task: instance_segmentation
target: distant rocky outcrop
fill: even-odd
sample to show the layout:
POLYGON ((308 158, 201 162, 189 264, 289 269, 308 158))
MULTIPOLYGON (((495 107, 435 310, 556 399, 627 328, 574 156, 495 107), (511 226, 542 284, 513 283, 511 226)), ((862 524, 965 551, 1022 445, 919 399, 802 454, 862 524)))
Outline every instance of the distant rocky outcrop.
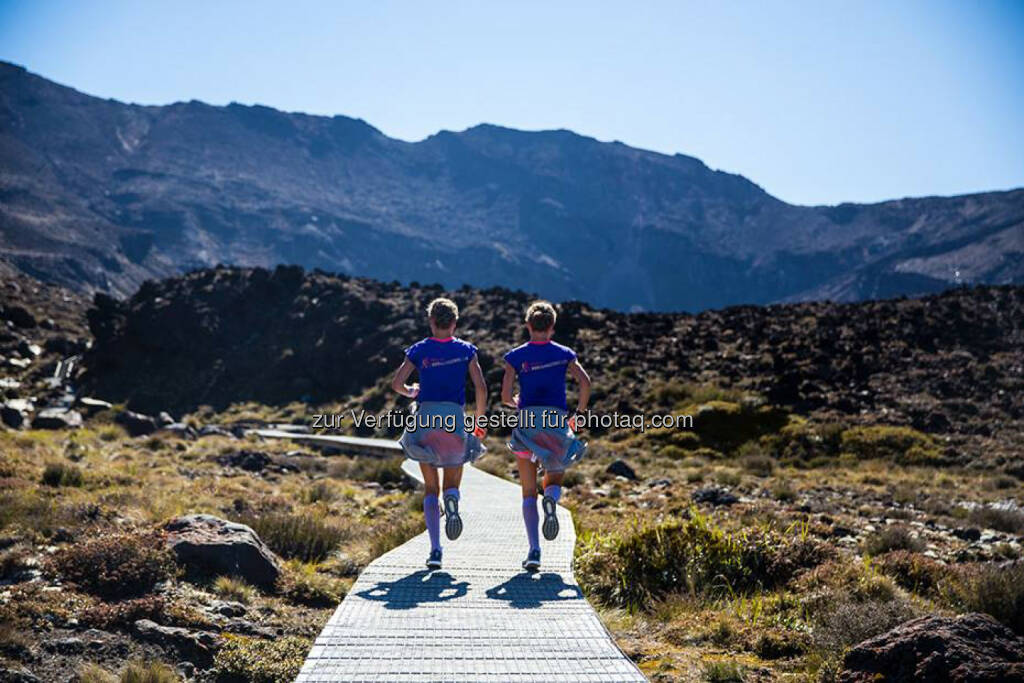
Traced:
MULTIPOLYGON (((759 393, 776 406, 855 419, 862 415, 939 434, 973 434, 986 439, 1021 429, 1024 407, 1019 400, 1024 388, 1024 287, 982 287, 956 290, 921 299, 898 299, 849 304, 821 302, 763 307, 743 306, 698 314, 624 314, 571 302, 562 304, 555 338, 576 348, 595 381, 593 404, 598 411, 626 413, 669 409, 685 383, 711 384, 759 393)), ((276 405, 304 399, 312 404, 363 396, 360 406, 372 411, 384 407, 390 395, 382 386, 410 343, 426 334, 424 312, 428 300, 445 292, 438 287, 409 287, 279 266, 276 270, 220 268, 144 285, 134 297, 122 302, 100 294, 88 317, 96 342, 85 358, 84 387, 91 395, 128 404, 132 410, 185 412, 205 403, 219 408, 246 399, 276 405)), ((458 334, 476 343, 492 393, 500 387, 502 353, 525 339, 521 316, 530 296, 520 291, 462 289, 450 293, 463 309, 458 334)), ((786 415, 764 406, 733 416, 739 405, 710 403, 700 417, 699 434, 724 439, 738 431, 742 441, 783 426, 786 415)))
POLYGON ((130 105, 86 95, 0 62, 0 266, 71 286, 128 296, 144 280, 223 263, 270 267, 283 262, 387 280, 437 282, 447 286, 526 286, 556 300, 576 299, 621 310, 700 310, 737 304, 816 299, 851 300, 933 292, 961 283, 1024 283, 1024 190, 803 208, 782 202, 742 176, 711 169, 694 157, 661 154, 588 138, 565 130, 525 132, 485 124, 460 132, 443 131, 415 144, 390 138, 362 120, 287 113, 260 106, 211 106, 195 101, 159 106, 130 105))
POLYGON ((1024 683, 1024 640, 987 615, 972 613, 953 618, 937 616, 927 616, 910 621, 854 647, 845 656, 842 670, 838 677, 839 683, 873 683, 880 680, 895 683, 1024 683))

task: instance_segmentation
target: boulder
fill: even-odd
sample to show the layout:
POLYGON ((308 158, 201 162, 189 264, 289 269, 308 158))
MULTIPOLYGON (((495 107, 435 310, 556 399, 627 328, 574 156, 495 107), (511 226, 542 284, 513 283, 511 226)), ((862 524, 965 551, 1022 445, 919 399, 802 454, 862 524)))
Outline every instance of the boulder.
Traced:
POLYGON ((37 321, 31 312, 23 306, 19 305, 8 305, 3 307, 2 312, 2 317, 6 320, 11 321, 15 326, 25 329, 33 328, 37 325, 37 321))
POLYGON ((166 432, 174 434, 180 438, 189 440, 193 440, 197 438, 197 433, 195 429, 189 425, 179 422, 166 424, 161 427, 160 431, 166 432))
POLYGON ((623 460, 617 459, 610 464, 606 469, 607 473, 617 476, 621 476, 631 481, 637 480, 637 475, 634 469, 623 460))
POLYGON ((0 409, 0 419, 5 425, 14 429, 20 429, 27 421, 27 417, 32 408, 31 402, 25 399, 11 399, 4 402, 0 409))
POLYGON ((694 491, 691 495, 692 500, 697 503, 708 503, 714 506, 729 506, 738 502, 739 498, 729 490, 725 488, 711 486, 701 488, 694 491))
POLYGON ((906 622, 885 633, 863 642, 847 651, 838 680, 842 683, 865 683, 883 680, 891 683, 944 681, 949 683, 1024 682, 1024 640, 986 614, 972 613, 953 618, 940 616, 926 616, 906 622))
POLYGON ((217 458, 217 462, 222 465, 228 467, 235 467, 252 472, 259 472, 263 470, 271 463, 271 459, 267 454, 256 451, 242 450, 223 454, 217 458))
POLYGON ((281 569, 278 559, 253 530, 245 525, 228 521, 211 515, 197 514, 175 518, 166 524, 168 547, 174 552, 178 562, 199 574, 238 576, 252 584, 267 589, 272 588, 281 574, 281 569))
POLYGON ((150 416, 126 410, 117 414, 115 418, 115 422, 123 426, 130 436, 134 437, 148 435, 154 432, 161 426, 157 420, 150 416))
POLYGON ((32 422, 33 429, 74 429, 82 426, 83 422, 81 414, 74 410, 70 410, 64 407, 51 407, 42 410, 36 414, 32 422))
POLYGON ((219 647, 221 642, 220 637, 213 633, 205 631, 191 631, 187 629, 178 627, 163 626, 147 619, 141 619, 134 623, 134 634, 138 639, 156 644, 165 649, 173 652, 187 661, 205 668, 212 664, 214 655, 219 647))

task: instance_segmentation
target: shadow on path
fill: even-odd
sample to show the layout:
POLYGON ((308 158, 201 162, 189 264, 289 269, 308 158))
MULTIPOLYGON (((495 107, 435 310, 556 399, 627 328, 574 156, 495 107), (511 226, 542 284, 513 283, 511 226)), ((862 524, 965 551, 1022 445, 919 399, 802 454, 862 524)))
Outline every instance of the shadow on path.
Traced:
POLYGON ((449 573, 441 571, 420 570, 395 581, 379 582, 374 586, 355 594, 365 599, 384 602, 385 609, 412 609, 423 603, 442 602, 466 595, 470 584, 465 581, 455 582, 449 573))
POLYGON ((491 599, 508 601, 509 605, 514 608, 525 609, 539 607, 545 602, 572 600, 583 600, 582 593, 578 586, 565 583, 560 574, 550 572, 537 574, 523 572, 502 583, 487 590, 486 595, 491 599))

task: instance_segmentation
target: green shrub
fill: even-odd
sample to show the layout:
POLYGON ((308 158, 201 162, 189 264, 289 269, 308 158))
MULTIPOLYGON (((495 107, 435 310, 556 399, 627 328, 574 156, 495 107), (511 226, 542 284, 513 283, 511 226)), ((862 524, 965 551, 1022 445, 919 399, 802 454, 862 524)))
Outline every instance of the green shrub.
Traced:
POLYGON ((295 513, 273 512, 272 513, 244 515, 235 520, 251 527, 273 551, 286 558, 312 562, 322 561, 344 540, 348 537, 347 531, 340 526, 326 522, 321 516, 306 512, 295 513))
POLYGON ((949 572, 946 566, 932 559, 908 550, 896 550, 884 554, 876 559, 875 564, 882 573, 891 577, 902 588, 924 596, 931 596, 936 594, 942 584, 948 577, 949 572))
POLYGON ((829 423, 819 424, 809 422, 797 416, 790 416, 789 422, 775 434, 764 437, 766 445, 782 462, 800 461, 809 463, 813 460, 825 465, 840 454, 841 436, 845 426, 838 423, 829 423))
POLYGON ((860 459, 890 459, 900 464, 913 465, 935 464, 941 460, 941 455, 933 438, 912 428, 883 425, 859 426, 848 429, 842 433, 841 446, 843 451, 854 454, 860 459))
POLYGON ((152 661, 137 661, 128 663, 120 678, 120 683, 178 683, 181 679, 175 671, 163 663, 152 661))
POLYGON ((343 583, 331 577, 318 573, 314 566, 294 562, 289 564, 286 570, 279 579, 277 588, 280 594, 288 600, 294 603, 317 607, 333 606, 337 604, 345 597, 347 590, 343 583))
POLYGON ((256 589, 239 577, 219 576, 214 579, 211 588, 215 594, 224 599, 237 602, 244 604, 249 604, 254 598, 256 594, 256 589))
POLYGON ((761 633, 754 642, 753 650, 760 658, 768 660, 785 659, 802 656, 808 650, 808 639, 805 633, 788 630, 778 629, 771 629, 761 633))
POLYGON ((694 510, 688 520, 641 527, 621 535, 590 534, 583 539, 577 559, 578 575, 584 590, 606 604, 634 609, 650 607, 655 599, 679 591, 710 596, 746 592, 786 582, 801 569, 801 562, 813 566, 827 558, 829 554, 810 549, 811 544, 818 548, 822 545, 799 538, 782 539, 776 534, 755 529, 743 533, 729 534, 712 524, 709 519, 694 510), (808 545, 802 550, 796 548, 802 544, 808 545))
POLYGON ((96 664, 92 663, 88 663, 81 666, 77 673, 76 683, 118 683, 119 678, 96 664))
POLYGON ((404 458, 400 457, 356 457, 338 461, 329 468, 330 475, 335 477, 360 481, 376 482, 382 485, 404 488, 412 488, 412 484, 402 469, 404 458))
POLYGON ((990 615, 1020 635, 1024 635, 1024 562, 1019 561, 1011 563, 991 563, 972 565, 961 569, 959 585, 955 589, 955 596, 962 607, 969 611, 983 612, 990 615))
POLYGON ((229 634, 225 636, 223 645, 216 655, 214 665, 216 673, 229 680, 240 680, 249 683, 290 683, 297 677, 312 643, 307 639, 291 636, 284 637, 273 640, 266 640, 229 634))
POLYGON ((375 525, 371 541, 370 550, 372 557, 377 557, 404 543, 424 530, 422 517, 417 515, 404 515, 404 516, 387 520, 382 524, 375 525))
POLYGON ((50 560, 49 568, 63 579, 78 586, 81 590, 106 598, 122 598, 138 596, 148 592, 159 582, 167 579, 173 574, 175 567, 172 554, 164 547, 162 537, 156 534, 120 533, 97 537, 75 544, 57 552, 50 560))
POLYGON ((83 485, 84 481, 84 475, 81 469, 77 466, 72 464, 59 462, 46 464, 41 479, 41 483, 47 486, 54 487, 79 487, 83 485))
POLYGON ((746 680, 745 676, 744 669, 740 664, 730 660, 713 660, 702 663, 702 679, 708 683, 742 683, 746 680))
POLYGON ((812 643, 825 660, 836 661, 846 649, 867 639, 881 634, 910 619, 920 615, 911 603, 904 598, 859 601, 835 592, 829 599, 822 602, 820 608, 812 615, 812 643))
POLYGON ((998 507, 979 506, 971 509, 968 515, 968 520, 973 524, 986 528, 1013 534, 1024 534, 1024 513, 1017 509, 998 507))
POLYGON ((756 442, 748 441, 738 449, 737 454, 740 466, 746 471, 757 476, 764 477, 770 476, 774 471, 776 464, 775 459, 766 454, 763 448, 756 442))
POLYGON ((305 504, 314 504, 319 502, 330 503, 337 499, 338 493, 332 484, 326 480, 321 479, 314 482, 302 491, 300 498, 305 504))
POLYGON ((869 556, 875 556, 894 551, 904 551, 919 552, 924 549, 924 543, 907 527, 895 524, 886 526, 867 535, 861 542, 861 551, 869 556))
POLYGON ((748 402, 738 403, 714 400, 700 405, 694 417, 694 430, 700 438, 701 443, 719 450, 732 450, 745 442, 758 439, 760 436, 778 431, 788 422, 788 415, 780 409, 748 402))

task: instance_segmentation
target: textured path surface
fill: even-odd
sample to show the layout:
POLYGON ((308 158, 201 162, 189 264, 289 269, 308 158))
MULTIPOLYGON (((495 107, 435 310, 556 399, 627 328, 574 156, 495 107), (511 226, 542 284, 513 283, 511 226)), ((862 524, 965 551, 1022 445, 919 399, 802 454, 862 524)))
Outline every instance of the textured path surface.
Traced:
MULTIPOLYGON (((575 534, 569 511, 559 507, 561 533, 554 542, 542 541, 542 571, 531 576, 519 568, 527 549, 520 509, 519 487, 468 466, 464 474, 462 512, 466 530, 454 543, 444 538, 444 568, 430 573, 423 566, 430 546, 425 532, 373 561, 363 572, 318 637, 297 680, 303 682, 352 681, 546 681, 645 681, 643 675, 619 650, 580 591, 571 570, 575 534)), ((406 470, 418 477, 418 470, 407 460, 406 470)))

